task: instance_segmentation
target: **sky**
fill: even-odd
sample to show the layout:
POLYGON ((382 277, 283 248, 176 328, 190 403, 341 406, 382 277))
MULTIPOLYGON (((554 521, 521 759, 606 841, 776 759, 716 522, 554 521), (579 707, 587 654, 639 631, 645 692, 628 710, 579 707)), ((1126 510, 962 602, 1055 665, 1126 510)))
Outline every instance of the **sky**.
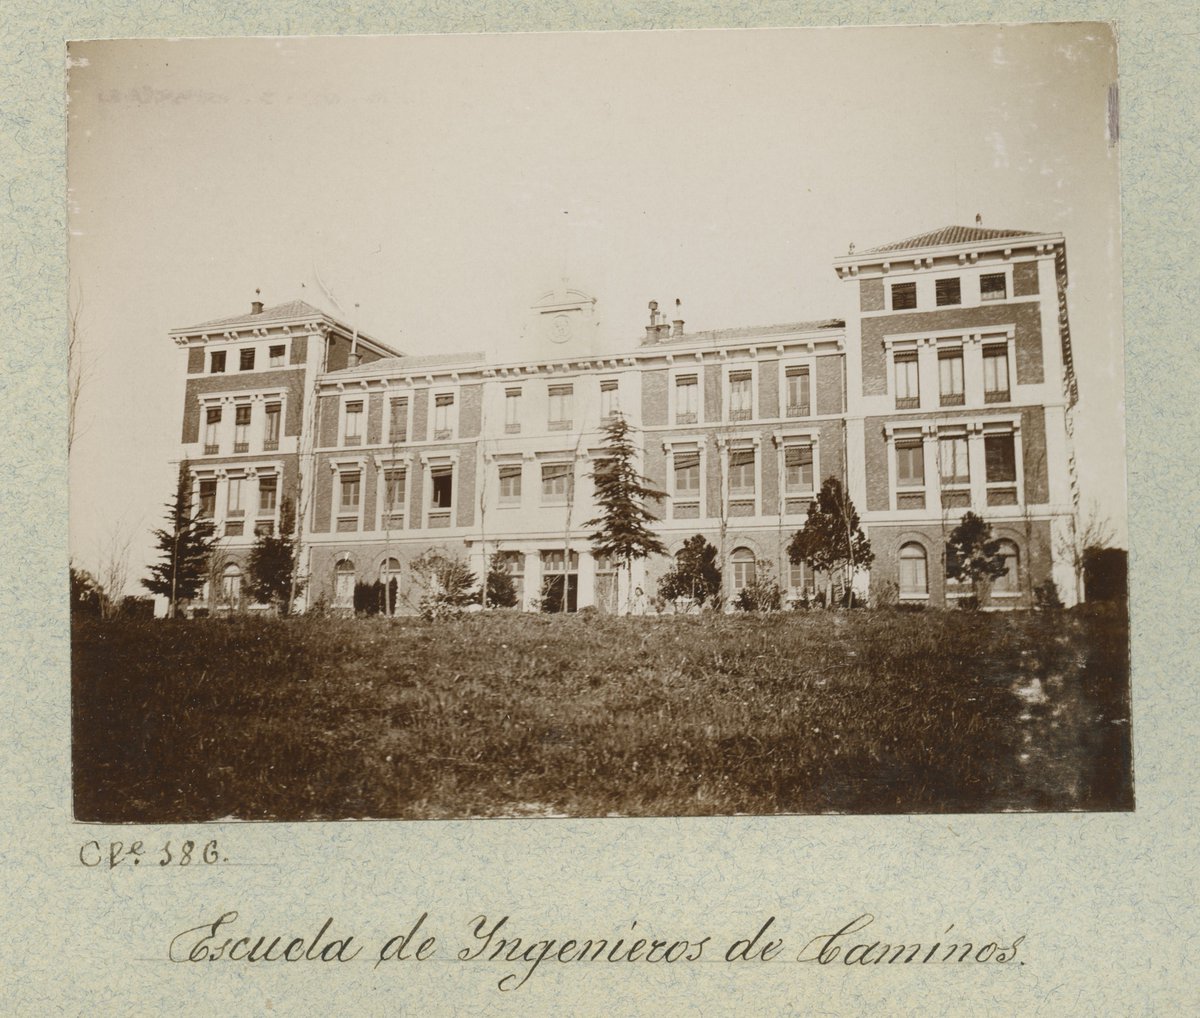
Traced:
POLYGON ((248 310, 257 289, 268 305, 298 298, 335 312, 317 279, 364 331, 409 354, 476 350, 517 359, 528 307, 563 281, 596 297, 601 331, 616 347, 637 345, 649 301, 682 299, 688 331, 844 316, 848 296, 831 259, 952 223, 1065 234, 1070 275, 1069 310, 1080 393, 1075 442, 1083 504, 1111 522, 1117 544, 1127 543, 1118 152, 1106 133, 1108 86, 1117 80, 1115 42, 1106 26, 1066 25, 93 42, 70 45, 68 147, 70 293, 83 339, 86 376, 70 470, 72 559, 92 570, 115 542, 130 541, 130 593, 154 556, 152 536, 172 491, 182 412, 183 359, 168 330, 248 310))

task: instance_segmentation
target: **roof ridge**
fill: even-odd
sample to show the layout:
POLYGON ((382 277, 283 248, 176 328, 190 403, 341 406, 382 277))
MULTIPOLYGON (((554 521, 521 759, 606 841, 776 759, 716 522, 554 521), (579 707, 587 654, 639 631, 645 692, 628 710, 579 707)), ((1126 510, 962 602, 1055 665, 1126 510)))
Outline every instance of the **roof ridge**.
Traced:
POLYGON ((1031 230, 955 225, 951 224, 917 234, 898 241, 891 242, 862 251, 861 254, 877 254, 910 249, 915 249, 963 243, 970 243, 1022 236, 1037 236, 1040 232, 1031 230))

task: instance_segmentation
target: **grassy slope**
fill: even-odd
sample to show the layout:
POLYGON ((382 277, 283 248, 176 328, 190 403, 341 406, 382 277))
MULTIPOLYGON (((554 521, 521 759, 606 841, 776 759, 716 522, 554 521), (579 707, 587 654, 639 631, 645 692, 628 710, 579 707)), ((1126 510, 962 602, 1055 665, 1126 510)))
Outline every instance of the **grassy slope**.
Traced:
POLYGON ((671 815, 840 811, 868 812, 1131 807, 1126 628, 1116 614, 859 613, 653 619, 524 616, 498 613, 451 622, 323 619, 77 624, 74 634, 74 738, 76 813, 79 819, 153 821, 218 818, 456 817, 549 809, 573 815, 671 815), (1040 678, 1048 701, 1032 706, 1013 692, 1040 678))

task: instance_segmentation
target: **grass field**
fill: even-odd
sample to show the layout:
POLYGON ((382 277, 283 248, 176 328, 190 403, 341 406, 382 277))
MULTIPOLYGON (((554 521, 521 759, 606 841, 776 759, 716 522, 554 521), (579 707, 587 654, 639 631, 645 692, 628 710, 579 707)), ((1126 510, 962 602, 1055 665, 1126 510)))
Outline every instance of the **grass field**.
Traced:
POLYGON ((438 818, 523 815, 622 816, 1132 808, 1126 622, 1119 612, 1078 611, 1049 613, 821 612, 755 616, 652 618, 554 617, 494 613, 452 621, 323 619, 77 623, 73 632, 74 780, 76 815, 81 820, 147 822, 215 819, 438 818))

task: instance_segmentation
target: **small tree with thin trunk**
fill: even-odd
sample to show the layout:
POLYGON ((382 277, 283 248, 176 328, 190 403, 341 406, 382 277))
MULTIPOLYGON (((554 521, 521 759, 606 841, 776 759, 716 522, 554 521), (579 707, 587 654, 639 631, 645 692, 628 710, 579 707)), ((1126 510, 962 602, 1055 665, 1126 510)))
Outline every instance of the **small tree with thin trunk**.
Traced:
POLYGON ((691 604, 701 606, 710 603, 720 608, 721 572, 717 562, 718 550, 702 536, 697 534, 686 541, 676 557, 674 567, 659 580, 658 594, 668 601, 677 602, 686 598, 691 604))
POLYGON ((250 552, 248 564, 248 590, 257 602, 275 605, 285 615, 290 612, 292 596, 301 592, 304 583, 294 577, 296 569, 296 553, 293 534, 294 526, 294 504, 290 498, 284 497, 280 504, 280 522, 278 534, 264 534, 259 536, 250 552))
POLYGON ((947 544, 947 576, 956 580, 970 579, 972 587, 974 606, 979 606, 986 585, 1006 572, 1007 566, 1004 556, 1000 553, 1000 541, 994 538, 989 525, 980 517, 969 510, 950 534, 947 544))
POLYGON ((141 584, 152 593, 166 597, 168 601, 167 617, 175 618, 179 603, 194 598, 202 587, 208 575, 210 557, 216 542, 215 526, 211 520, 192 513, 191 480, 188 461, 180 463, 175 499, 165 506, 167 513, 167 527, 155 530, 156 544, 161 554, 161 560, 150 567, 150 575, 141 584))
POLYGON ((596 501, 601 510, 600 515, 584 523, 586 528, 597 528, 590 538, 595 554, 609 556, 625 573, 632 588, 632 561, 656 554, 666 554, 666 548, 649 525, 657 519, 644 504, 649 500, 660 500, 666 497, 665 493, 649 486, 651 480, 639 472, 636 465, 637 454, 632 435, 633 429, 622 413, 615 413, 604 421, 602 428, 605 438, 604 455, 590 475, 594 483, 596 501))
POLYGON ((832 600, 832 575, 841 570, 845 580, 845 603, 852 604, 853 591, 852 582, 857 569, 868 567, 875 556, 862 529, 857 511, 837 476, 830 476, 825 481, 815 500, 810 503, 804 527, 794 534, 788 548, 789 559, 794 564, 805 563, 813 570, 826 573, 827 579, 826 605, 830 607, 832 600))
POLYGON ((486 595, 484 607, 490 606, 499 607, 514 607, 518 599, 515 585, 502 552, 495 552, 490 559, 485 583, 486 595))

